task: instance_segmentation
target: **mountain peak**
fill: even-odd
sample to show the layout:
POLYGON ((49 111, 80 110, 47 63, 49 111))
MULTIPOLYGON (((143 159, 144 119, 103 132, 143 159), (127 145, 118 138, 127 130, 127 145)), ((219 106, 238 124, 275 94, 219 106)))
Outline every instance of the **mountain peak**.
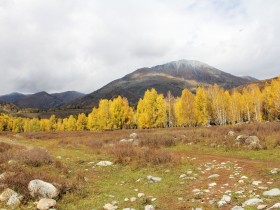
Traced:
POLYGON ((173 61, 166 64, 167 65, 173 65, 179 69, 181 67, 190 67, 195 68, 206 67, 210 67, 209 65, 199 61, 195 60, 180 59, 182 60, 173 61))

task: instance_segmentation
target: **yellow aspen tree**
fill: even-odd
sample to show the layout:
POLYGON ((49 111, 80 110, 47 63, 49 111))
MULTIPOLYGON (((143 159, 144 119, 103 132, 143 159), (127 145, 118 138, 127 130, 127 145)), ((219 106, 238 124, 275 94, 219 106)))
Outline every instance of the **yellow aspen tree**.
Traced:
POLYGON ((274 119, 279 119, 280 117, 280 75, 278 78, 273 80, 271 84, 271 108, 273 113, 274 119))
POLYGON ((70 115, 68 119, 66 127, 67 131, 76 131, 77 127, 76 126, 76 120, 73 115, 70 115))
POLYGON ((243 119, 242 118, 242 96, 237 90, 233 90, 233 91, 230 97, 229 101, 228 110, 229 122, 232 124, 241 123, 243 119))
POLYGON ((247 88, 243 88, 242 93, 242 102, 243 108, 242 108, 244 115, 245 120, 249 121, 249 123, 252 119, 253 107, 253 98, 251 94, 248 90, 247 88))
POLYGON ((164 98, 165 97, 161 94, 160 94, 158 95, 157 96, 155 106, 155 112, 154 127, 161 128, 165 127, 167 117, 166 112, 166 104, 164 98))
POLYGON ((194 103, 194 111, 196 122, 199 125, 207 125, 209 122, 209 105, 208 96, 206 91, 203 87, 199 87, 196 89, 196 93, 194 103))
POLYGON ((250 85, 249 84, 248 88, 251 95, 253 104, 252 115, 253 116, 255 121, 260 122, 262 121, 262 111, 263 97, 261 92, 258 86, 254 84, 250 85))
POLYGON ((122 110, 122 123, 123 121, 122 129, 123 127, 128 128, 130 128, 132 124, 136 123, 134 121, 134 112, 132 108, 132 107, 129 106, 129 102, 128 102, 127 98, 122 98, 122 105, 123 103, 122 110))
POLYGON ((51 115, 49 119, 49 125, 47 126, 49 126, 48 130, 51 131, 55 131, 56 129, 57 124, 56 123, 56 119, 55 115, 51 115))
POLYGON ((88 120, 85 114, 83 113, 82 113, 78 115, 77 123, 76 128, 77 126, 77 131, 83 131, 87 129, 87 122, 88 120))
POLYGON ((60 118, 58 118, 57 121, 56 131, 60 131, 58 132, 64 131, 63 120, 60 118))
POLYGON ((99 130, 103 130, 108 129, 110 125, 109 110, 109 101, 106 99, 102 99, 99 101, 99 105, 97 113, 97 117, 98 121, 97 120, 98 128, 99 130))
POLYGON ((173 127, 175 124, 176 119, 175 112, 175 101, 176 101, 174 97, 169 90, 165 99, 166 103, 167 117, 167 126, 169 127, 173 127))
POLYGON ((98 122, 97 124, 98 120, 97 116, 98 112, 98 109, 94 107, 92 111, 88 116, 88 120, 87 127, 88 130, 97 130, 98 128, 98 122))
POLYGON ((175 103, 175 111, 177 126, 192 126, 195 124, 194 107, 194 101, 195 97, 188 89, 184 89, 182 92, 181 97, 177 98, 176 102, 175 103))

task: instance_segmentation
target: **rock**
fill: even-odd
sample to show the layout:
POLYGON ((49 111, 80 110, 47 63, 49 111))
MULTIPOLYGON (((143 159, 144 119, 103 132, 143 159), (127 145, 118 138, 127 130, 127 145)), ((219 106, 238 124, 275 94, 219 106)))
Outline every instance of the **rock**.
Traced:
POLYGON ((223 205, 228 204, 224 201, 220 200, 217 204, 218 208, 222 207, 223 205))
POLYGON ((276 196, 280 196, 280 189, 279 188, 275 188, 268 191, 266 191, 262 194, 265 196, 269 196, 273 197, 276 196))
POLYGON ((133 139, 138 139, 138 134, 136 133, 131 133, 129 137, 133 139))
POLYGON ((245 140, 245 144, 258 143, 260 142, 259 138, 256 136, 250 136, 245 140))
POLYGON ((263 182, 261 181, 253 181, 252 184, 256 186, 257 186, 263 182))
POLYGON ((268 206, 266 205, 258 205, 257 209, 260 210, 262 210, 266 208, 268 206))
POLYGON ((145 208, 145 210, 155 210, 155 209, 153 205, 146 205, 145 208))
POLYGON ((122 143, 133 143, 134 139, 123 139, 118 142, 122 143))
POLYGON ((209 179, 216 178, 217 178, 221 175, 215 174, 208 176, 209 179))
POLYGON ((109 161, 101 161, 96 164, 99 166, 109 166, 113 165, 113 163, 109 161))
POLYGON ((280 207, 280 203, 277 203, 272 206, 273 207, 267 208, 270 209, 279 209, 280 207))
POLYGON ((227 195, 223 195, 222 199, 221 199, 217 204, 219 208, 226 204, 230 203, 231 201, 231 197, 227 195))
POLYGON ((230 136, 234 136, 235 134, 235 132, 233 131, 229 131, 227 135, 230 136))
POLYGON ((51 184, 47 182, 45 182, 41 180, 33 180, 29 182, 28 188, 32 197, 36 197, 37 196, 40 198, 54 198, 58 196, 59 192, 57 188, 51 184))
POLYGON ((253 142, 248 145, 248 149, 253 150, 257 150, 262 149, 262 146, 257 142, 253 142))
POLYGON ((125 208, 122 210, 136 210, 133 208, 125 208))
POLYGON ((102 207, 106 210, 114 210, 118 209, 118 206, 115 206, 109 203, 106 204, 102 207))
POLYGON ((235 206, 230 210, 244 210, 244 208, 240 206, 235 206))
POLYGON ((134 202, 138 199, 135 197, 131 197, 130 200, 132 202, 134 202))
POLYGON ((243 144, 244 142, 245 144, 245 140, 249 137, 246 135, 240 135, 236 137, 236 141, 243 144))
POLYGON ((159 177, 155 177, 150 175, 148 176, 147 177, 148 181, 153 182, 159 182, 163 179, 159 177))
POLYGON ((181 174, 179 178, 181 179, 186 177, 186 174, 181 174))
POLYGON ((243 207, 248 206, 254 206, 260 204, 258 203, 263 203, 263 200, 262 200, 258 198, 252 198, 246 201, 242 204, 243 207))
POLYGON ((217 185, 214 181, 213 183, 208 184, 209 187, 213 187, 217 185))
POLYGON ((7 203, 8 206, 16 207, 20 205, 21 203, 22 198, 23 200, 23 196, 20 195, 16 193, 17 194, 13 194, 9 199, 7 203))
POLYGON ((42 210, 46 210, 50 209, 50 208, 55 206, 56 205, 56 201, 53 199, 44 198, 40 199, 40 200, 37 205, 37 209, 42 210))
POLYGON ((271 170, 271 174, 275 174, 280 173, 280 169, 279 168, 275 168, 271 170))
POLYGON ((18 193, 17 193, 11 189, 10 188, 6 188, 0 195, 0 201, 5 202, 9 200, 11 196, 16 195, 18 195, 18 193))
POLYGON ((138 193, 137 197, 140 198, 142 198, 146 195, 143 193, 138 193))

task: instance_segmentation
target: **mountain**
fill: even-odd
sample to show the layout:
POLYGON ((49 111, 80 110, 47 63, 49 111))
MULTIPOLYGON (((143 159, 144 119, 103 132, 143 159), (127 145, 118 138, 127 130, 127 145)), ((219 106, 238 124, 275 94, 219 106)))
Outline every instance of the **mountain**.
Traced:
POLYGON ((254 82, 261 81, 253 77, 249 76, 242 76, 243 79, 246 79, 252 82, 254 82))
POLYGON ((271 84, 272 80, 274 80, 278 78, 276 77, 274 78, 262 80, 252 81, 243 85, 238 86, 232 89, 233 91, 234 89, 240 92, 242 92, 243 88, 245 88, 249 86, 250 85, 256 85, 261 89, 259 90, 263 90, 264 89, 266 84, 271 84))
POLYGON ((0 100, 5 101, 11 103, 15 103, 20 100, 24 98, 25 97, 27 96, 21 93, 14 92, 14 93, 9 94, 0 96, 0 100))
POLYGON ((0 113, 4 112, 9 113, 13 112, 17 112, 19 109, 17 106, 11 103, 3 101, 0 100, 0 113))
POLYGON ((149 68, 141 68, 127 75, 120 79, 115 80, 103 87, 73 102, 66 105, 67 108, 86 108, 96 106, 100 99, 112 99, 119 95, 127 98, 131 104, 136 104, 141 97, 143 97, 144 93, 147 89, 155 88, 160 93, 166 94, 169 90, 175 96, 181 95, 182 89, 187 88, 194 92, 197 86, 202 85, 207 86, 215 84, 215 83, 224 88, 228 89, 248 83, 250 80, 232 75, 217 69, 199 61, 189 60, 180 60, 178 61, 170 62, 165 64, 156 66, 149 68))
POLYGON ((49 94, 49 93, 43 91, 33 94, 26 95, 19 93, 13 93, 1 96, 0 95, 0 100, 11 103, 13 103, 19 107, 20 108, 28 108, 43 109, 47 109, 56 108, 61 106, 67 103, 69 103, 85 95, 85 94, 74 91, 68 91, 66 92, 49 94))
POLYGON ((75 100, 84 96, 85 96, 85 94, 75 91, 66 91, 68 92, 57 93, 49 94, 57 98, 62 101, 63 104, 69 103, 75 100))

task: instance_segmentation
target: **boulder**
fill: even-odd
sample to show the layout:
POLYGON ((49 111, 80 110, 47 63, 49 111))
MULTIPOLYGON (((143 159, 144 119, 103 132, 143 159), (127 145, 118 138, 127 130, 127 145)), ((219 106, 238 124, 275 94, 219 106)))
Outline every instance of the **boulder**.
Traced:
POLYGON ((40 200, 37 205, 37 209, 42 210, 47 210, 55 206, 56 205, 56 201, 53 199, 44 198, 40 199, 40 200))
POLYGON ((13 208, 19 206, 21 203, 22 198, 23 200, 23 196, 20 195, 16 193, 17 194, 13 194, 9 199, 7 203, 7 205, 13 207, 13 208))
POLYGON ((245 144, 258 143, 260 142, 259 138, 256 136, 250 136, 245 140, 245 144))
POLYGON ((269 208, 267 209, 280 209, 280 203, 277 203, 275 204, 269 208))
POLYGON ((280 169, 279 168, 275 168, 271 170, 271 174, 276 174, 280 173, 280 169))
POLYGON ((99 166, 109 166, 113 165, 113 163, 109 161, 101 161, 96 164, 99 166))
POLYGON ((257 150, 262 149, 262 146, 257 142, 253 142, 248 145, 248 149, 253 150, 257 150))
POLYGON ((155 210, 155 209, 153 205, 146 205, 145 208, 145 210, 155 210))
POLYGON ((114 210, 118 209, 118 206, 113 205, 109 203, 108 203, 103 206, 104 210, 114 210))
POLYGON ((280 189, 279 188, 275 188, 268 191, 266 191, 262 194, 265 196, 269 196, 272 197, 276 196, 280 196, 280 189))
POLYGON ((149 176, 151 175, 147 176, 148 181, 153 182, 159 182, 163 179, 159 177, 149 176))
POLYGON ((235 206, 230 210, 244 210, 244 208, 240 206, 235 206))
POLYGON ((131 133, 129 137, 132 139, 138 139, 138 134, 136 133, 131 133))
POLYGON ((250 206, 255 206, 261 203, 263 203, 263 200, 258 198, 252 198, 246 201, 242 204, 243 207, 250 206))
POLYGON ((10 188, 6 188, 0 195, 0 201, 5 202, 9 200, 11 196, 12 197, 14 195, 18 195, 18 193, 17 193, 11 189, 10 188))
POLYGON ((51 184, 47 182, 45 182, 41 180, 33 180, 29 182, 28 188, 32 197, 36 197, 37 196, 40 198, 54 198, 58 196, 59 192, 57 188, 51 184))
POLYGON ((240 135, 236 137, 236 141, 240 143, 245 143, 245 140, 249 137, 246 135, 240 135))

